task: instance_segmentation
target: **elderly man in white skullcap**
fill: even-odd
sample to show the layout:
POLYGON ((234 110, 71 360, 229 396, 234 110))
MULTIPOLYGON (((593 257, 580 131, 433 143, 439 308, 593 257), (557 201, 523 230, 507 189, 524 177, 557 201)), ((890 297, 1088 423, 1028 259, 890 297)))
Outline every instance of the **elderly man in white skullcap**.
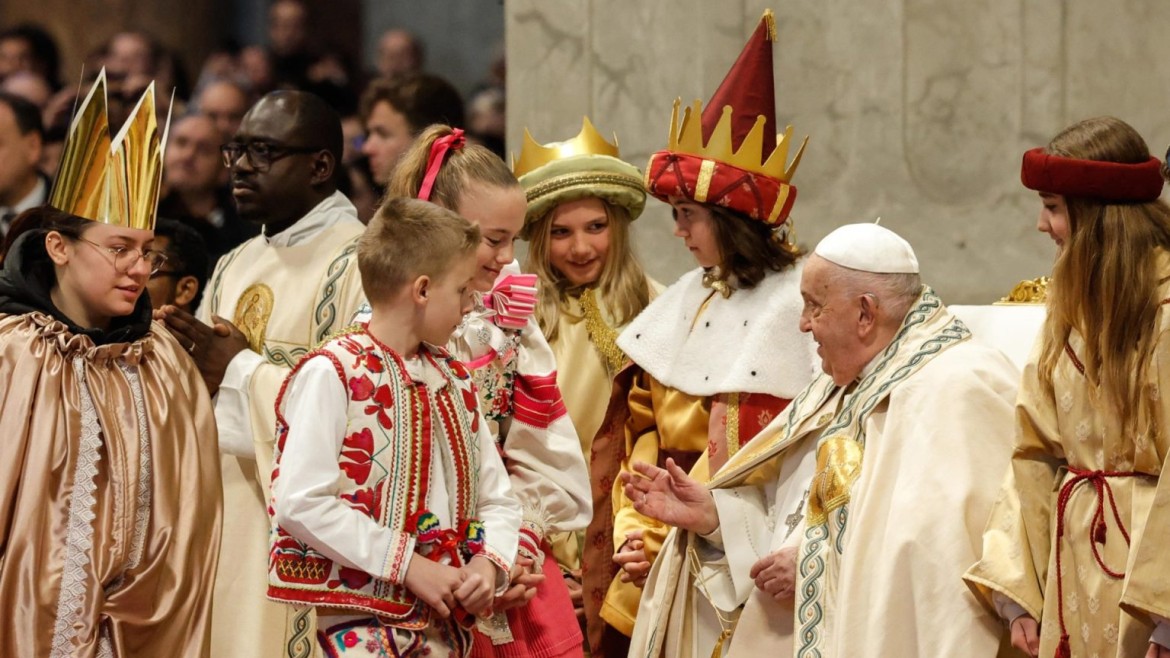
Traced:
POLYGON ((675 527, 645 586, 630 656, 704 656, 708 655, 835 658, 874 657, 996 656, 1004 628, 977 601, 960 577, 979 556, 983 528, 1011 452, 1017 369, 999 352, 970 341, 970 332, 919 279, 918 260, 907 241, 877 224, 855 224, 838 228, 818 245, 803 269, 801 329, 815 338, 824 372, 793 401, 788 410, 731 458, 705 488, 668 460, 666 470, 647 464, 635 465, 636 474, 623 474, 626 490, 638 511, 675 527))

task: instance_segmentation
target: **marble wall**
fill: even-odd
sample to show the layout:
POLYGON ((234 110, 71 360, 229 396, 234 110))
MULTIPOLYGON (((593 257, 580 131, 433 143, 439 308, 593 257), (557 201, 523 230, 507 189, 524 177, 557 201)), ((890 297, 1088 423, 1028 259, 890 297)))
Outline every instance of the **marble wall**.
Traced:
MULTIPOLYGON (((1040 202, 1018 183, 1021 152, 1042 144, 1065 125, 1090 115, 1113 114, 1135 125, 1159 156, 1170 142, 1170 4, 1161 0, 883 0, 508 0, 505 6, 510 147, 516 153, 525 126, 542 142, 575 136, 586 113, 604 134, 617 132, 624 157, 642 168, 650 154, 666 145, 672 99, 708 99, 767 6, 775 10, 779 31, 775 54, 778 121, 812 137, 794 182, 800 194, 793 214, 801 243, 810 246, 838 225, 879 217, 915 245, 927 280, 951 303, 987 303, 1006 293, 1017 281, 1047 273, 1055 249, 1035 228, 1040 202)), ((654 201, 634 227, 638 249, 652 275, 668 283, 695 264, 674 237, 667 207, 654 201)))

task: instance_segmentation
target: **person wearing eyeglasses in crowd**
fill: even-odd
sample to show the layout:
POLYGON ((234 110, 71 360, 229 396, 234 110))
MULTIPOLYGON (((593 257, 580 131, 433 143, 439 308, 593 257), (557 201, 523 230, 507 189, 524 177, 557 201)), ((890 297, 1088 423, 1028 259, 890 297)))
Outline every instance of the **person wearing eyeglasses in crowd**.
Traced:
POLYGON ((160 308, 169 304, 188 312, 193 312, 202 296, 209 269, 206 247, 203 239, 195 229, 177 220, 160 218, 156 224, 154 235, 154 250, 166 256, 166 260, 158 270, 151 274, 146 287, 153 308, 160 308))
POLYGON ((275 401, 282 383, 294 364, 317 344, 346 325, 364 300, 356 259, 356 242, 364 230, 352 203, 336 189, 335 169, 341 160, 343 140, 340 118, 320 97, 301 91, 270 92, 248 111, 233 138, 221 148, 239 217, 263 227, 262 234, 220 257, 196 316, 169 305, 161 313, 199 366, 214 400, 222 461, 225 506, 234 512, 227 518, 216 585, 212 640, 213 655, 220 657, 310 655, 316 645, 312 612, 267 601, 269 483, 275 437, 275 401))
POLYGON ((170 263, 154 237, 163 127, 155 123, 153 86, 128 120, 136 125, 112 140, 108 131, 85 128, 108 126, 104 70, 78 110, 49 203, 25 211, 15 220, 0 281, 0 655, 13 658, 35 656, 165 656, 207 658, 222 512, 220 475, 213 408, 198 371, 180 341, 152 318, 146 282, 170 263))

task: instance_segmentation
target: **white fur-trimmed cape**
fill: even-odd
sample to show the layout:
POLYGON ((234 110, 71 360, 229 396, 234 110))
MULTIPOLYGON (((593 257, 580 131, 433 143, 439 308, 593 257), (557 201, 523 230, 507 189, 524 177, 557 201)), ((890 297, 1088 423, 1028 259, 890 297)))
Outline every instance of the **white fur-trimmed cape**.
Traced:
POLYGON ((811 335, 799 331, 799 320, 803 305, 799 288, 803 259, 793 267, 781 272, 770 273, 753 289, 735 291, 728 299, 716 293, 696 323, 693 319, 712 289, 702 286, 703 269, 699 268, 685 274, 652 302, 620 335, 617 344, 630 358, 660 383, 694 396, 709 396, 721 393, 762 393, 782 398, 792 399, 822 370, 811 335))

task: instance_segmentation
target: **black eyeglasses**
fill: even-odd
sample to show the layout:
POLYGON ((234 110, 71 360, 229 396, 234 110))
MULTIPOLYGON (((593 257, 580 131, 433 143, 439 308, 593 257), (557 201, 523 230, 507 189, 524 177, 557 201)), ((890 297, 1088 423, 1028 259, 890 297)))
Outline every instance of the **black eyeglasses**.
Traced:
POLYGON ((249 166, 258 172, 267 171, 275 161, 294 154, 313 153, 324 149, 317 147, 302 147, 283 145, 265 141, 252 141, 245 143, 233 141, 221 146, 220 149, 225 167, 233 168, 241 157, 246 155, 249 166))
POLYGON ((140 250, 123 246, 109 247, 81 238, 76 238, 95 247, 102 251, 108 252, 112 257, 112 262, 118 274, 126 274, 141 259, 145 259, 150 269, 151 276, 157 273, 167 260, 167 256, 161 252, 150 250, 140 250))

